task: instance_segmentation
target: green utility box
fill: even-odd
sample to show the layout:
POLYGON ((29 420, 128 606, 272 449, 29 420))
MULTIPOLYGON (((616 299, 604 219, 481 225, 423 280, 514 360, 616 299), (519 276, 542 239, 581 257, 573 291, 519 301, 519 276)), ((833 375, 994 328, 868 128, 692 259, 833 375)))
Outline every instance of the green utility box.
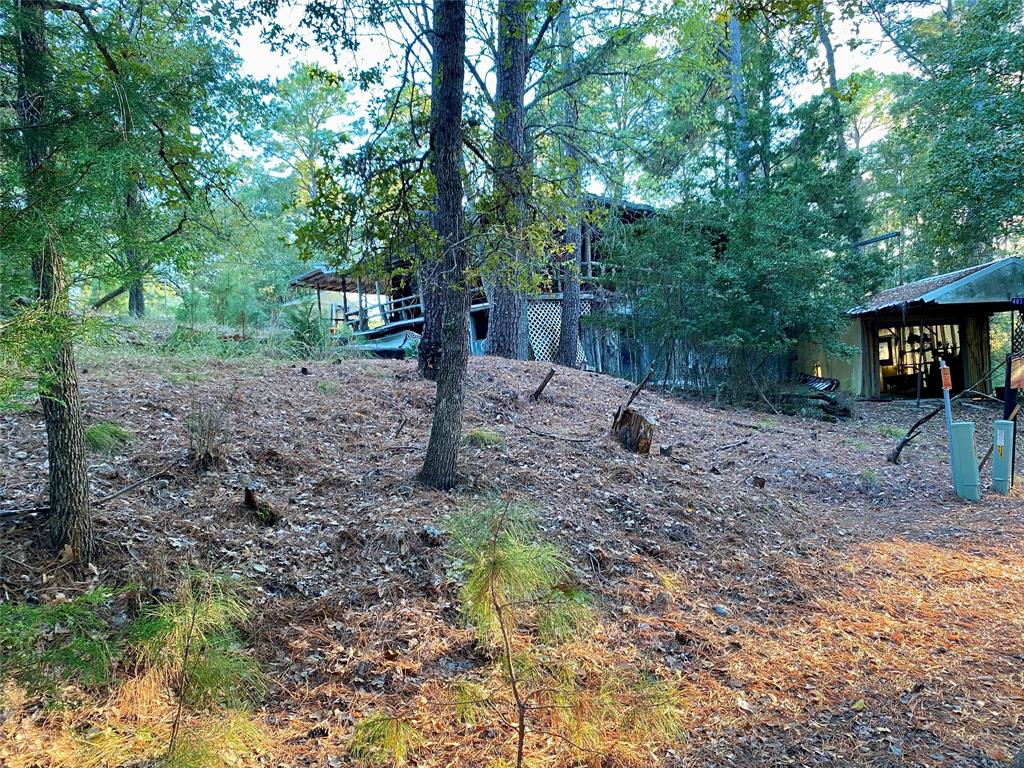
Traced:
POLYGON ((951 425, 951 454, 953 465, 954 488, 959 497, 969 500, 981 500, 980 486, 979 468, 975 444, 975 427, 973 422, 956 422, 951 425))
POLYGON ((1014 421, 998 420, 994 422, 994 438, 992 476, 992 490, 1001 494, 1008 494, 1010 489, 1013 467, 1014 437, 1014 421))

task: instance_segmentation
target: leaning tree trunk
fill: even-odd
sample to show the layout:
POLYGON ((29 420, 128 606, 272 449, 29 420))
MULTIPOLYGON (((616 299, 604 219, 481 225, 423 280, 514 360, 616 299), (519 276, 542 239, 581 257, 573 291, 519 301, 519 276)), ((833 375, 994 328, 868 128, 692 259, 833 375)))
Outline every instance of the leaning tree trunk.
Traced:
MULTIPOLYGON (((565 89, 563 113, 567 138, 563 137, 561 143, 562 155, 568 178, 571 207, 567 218, 564 242, 566 249, 559 263, 562 292, 559 342, 556 354, 556 363, 575 368, 579 363, 578 357, 581 309, 580 290, 581 213, 580 154, 574 143, 579 114, 575 87, 570 85, 565 89)), ((565 82, 571 83, 575 75, 575 66, 571 24, 570 4, 566 2, 560 6, 556 20, 559 42, 562 48, 562 69, 565 82)))
MULTIPOLYGON (((41 401, 48 441, 51 544, 58 550, 69 549, 72 557, 82 562, 92 561, 94 544, 84 441, 84 429, 73 347, 68 335, 58 330, 56 341, 47 352, 39 373, 41 401)), ((27 209, 45 212, 54 187, 49 168, 51 141, 46 99, 53 82, 46 36, 46 11, 42 5, 33 3, 22 6, 17 27, 18 80, 17 119, 25 147, 25 189, 27 209)), ((69 317, 69 295, 62 257, 52 236, 47 232, 31 267, 38 289, 38 299, 56 326, 69 317)))
POLYGON ((750 155, 748 129, 748 118, 744 87, 742 40, 742 24, 734 12, 729 18, 729 30, 730 46, 728 55, 730 84, 735 107, 735 135, 737 174, 738 186, 742 192, 748 187, 750 174, 749 165, 750 155))
POLYGON ((496 87, 493 167, 497 225, 506 235, 500 245, 496 267, 490 278, 490 306, 486 348, 487 354, 524 360, 528 355, 528 338, 524 289, 526 264, 524 229, 526 208, 525 171, 525 89, 527 62, 527 25, 529 4, 519 0, 500 0, 498 11, 497 83, 496 87))
POLYGON ((443 299, 443 313, 435 405, 429 442, 420 478, 426 484, 439 488, 451 488, 456 482, 465 394, 465 378, 468 355, 469 294, 466 283, 468 253, 464 239, 462 132, 462 113, 464 93, 465 3, 461 0, 433 0, 433 88, 430 115, 430 164, 436 190, 433 224, 443 248, 440 260, 440 282, 443 299))

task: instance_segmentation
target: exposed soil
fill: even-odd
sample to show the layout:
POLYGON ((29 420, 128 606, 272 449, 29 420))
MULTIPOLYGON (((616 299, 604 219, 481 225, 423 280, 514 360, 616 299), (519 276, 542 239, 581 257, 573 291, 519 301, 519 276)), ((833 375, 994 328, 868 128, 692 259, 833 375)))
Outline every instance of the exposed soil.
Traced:
MULTIPOLYGON (((253 637, 258 654, 275 683, 259 715, 274 735, 267 765, 343 765, 353 721, 373 710, 411 717, 429 741, 412 759, 420 766, 480 766, 515 749, 502 725, 466 729, 440 704, 446 684, 484 663, 459 617, 444 551, 444 519, 460 502, 493 493, 533 501, 545 532, 565 547, 584 587, 596 596, 601 618, 592 643, 611 658, 677 681, 684 693, 688 738, 658 756, 673 766, 890 765, 994 766, 1008 760, 1024 742, 1019 720, 1024 711, 1024 508, 1020 494, 964 504, 951 491, 941 419, 935 419, 895 466, 885 462, 894 427, 907 427, 922 413, 909 404, 859 404, 856 417, 840 423, 721 408, 644 392, 633 405, 657 422, 655 443, 671 446, 671 456, 628 454, 606 437, 612 414, 632 385, 604 376, 560 369, 538 403, 527 399, 549 366, 476 358, 471 361, 466 427, 487 426, 504 438, 500 446, 464 448, 465 483, 450 495, 423 488, 414 481, 431 424, 432 385, 417 378, 414 363, 362 360, 295 366, 257 361, 205 364, 192 377, 182 361, 101 358, 87 363, 81 377, 87 421, 116 420, 138 436, 119 456, 93 456, 93 492, 98 498, 172 463, 172 473, 115 499, 98 511, 99 574, 83 582, 46 553, 42 524, 33 517, 0 523, 0 584, 5 599, 49 600, 97 585, 139 581, 169 590, 184 564, 230 569, 249 578, 263 593, 253 637), (186 419, 198 404, 227 408, 224 467, 199 473, 188 467, 186 419), (244 485, 252 485, 280 519, 264 526, 241 505, 244 485)), ((45 444, 40 413, 0 415, 0 508, 27 507, 44 502, 45 444)), ((979 421, 979 449, 987 449, 994 409, 962 406, 958 417, 979 421)), ((540 764, 562 764, 546 738, 534 734, 530 744, 540 764)))

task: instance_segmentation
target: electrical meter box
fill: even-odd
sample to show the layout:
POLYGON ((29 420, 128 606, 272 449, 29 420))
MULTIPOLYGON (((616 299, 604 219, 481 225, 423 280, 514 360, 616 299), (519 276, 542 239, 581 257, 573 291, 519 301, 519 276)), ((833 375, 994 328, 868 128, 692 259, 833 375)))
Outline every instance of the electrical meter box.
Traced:
POLYGON ((1014 437, 1014 421, 998 420, 994 422, 994 440, 992 458, 992 490, 1001 494, 1008 494, 1010 489, 1013 467, 1014 437))
POLYGON ((973 422, 957 422, 952 424, 951 441, 951 452, 953 467, 954 488, 959 497, 969 500, 977 500, 981 499, 979 468, 975 444, 975 426, 973 422))

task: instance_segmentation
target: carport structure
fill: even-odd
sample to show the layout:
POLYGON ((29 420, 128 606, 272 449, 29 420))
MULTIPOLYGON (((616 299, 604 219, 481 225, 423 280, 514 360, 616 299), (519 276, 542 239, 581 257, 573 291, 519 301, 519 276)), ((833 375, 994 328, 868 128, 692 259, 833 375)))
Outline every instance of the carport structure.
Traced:
POLYGON ((991 359, 990 320, 996 313, 1013 312, 1012 329, 1021 324, 1020 312, 1024 310, 1024 258, 1009 257, 1003 259, 927 278, 883 291, 847 313, 859 327, 860 345, 860 391, 855 393, 863 396, 934 397, 941 395, 939 363, 943 359, 951 369, 954 393, 972 387, 988 395, 991 389, 988 374, 991 359))

